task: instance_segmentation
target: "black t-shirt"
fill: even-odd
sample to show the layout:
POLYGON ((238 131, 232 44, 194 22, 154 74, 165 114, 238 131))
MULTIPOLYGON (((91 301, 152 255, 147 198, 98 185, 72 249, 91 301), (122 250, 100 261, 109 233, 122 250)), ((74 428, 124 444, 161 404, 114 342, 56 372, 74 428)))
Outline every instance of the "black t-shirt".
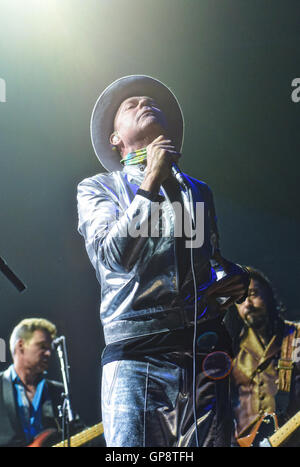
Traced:
MULTIPOLYGON (((106 346, 102 354, 102 365, 118 360, 135 360, 146 361, 148 356, 163 355, 171 352, 188 353, 193 354, 194 332, 194 327, 192 326, 186 328, 168 332, 164 332, 137 338, 123 340, 106 346)), ((224 326, 221 318, 216 318, 197 325, 196 340, 196 352, 202 355, 206 355, 211 352, 223 351, 232 357, 231 340, 224 326)))

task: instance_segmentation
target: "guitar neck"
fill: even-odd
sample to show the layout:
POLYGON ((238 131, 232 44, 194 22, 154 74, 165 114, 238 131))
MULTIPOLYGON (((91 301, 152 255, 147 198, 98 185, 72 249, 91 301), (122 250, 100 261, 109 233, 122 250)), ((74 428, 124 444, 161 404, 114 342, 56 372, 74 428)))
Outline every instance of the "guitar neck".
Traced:
POLYGON ((269 437, 269 441, 272 446, 273 447, 277 447, 283 443, 300 425, 300 412, 297 412, 293 417, 280 428, 272 435, 269 437))
MULTIPOLYGON (((71 436, 70 441, 70 446, 73 447, 78 447, 99 436, 103 433, 103 426, 102 422, 98 424, 97 424, 92 427, 85 430, 75 435, 71 436)), ((68 445, 68 441, 66 440, 58 443, 51 447, 67 447, 68 445)))

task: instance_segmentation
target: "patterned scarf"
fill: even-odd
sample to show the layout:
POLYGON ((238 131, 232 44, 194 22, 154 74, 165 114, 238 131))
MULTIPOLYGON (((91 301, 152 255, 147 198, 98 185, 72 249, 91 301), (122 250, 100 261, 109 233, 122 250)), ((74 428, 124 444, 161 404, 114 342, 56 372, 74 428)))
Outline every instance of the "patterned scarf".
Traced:
POLYGON ((147 157, 147 152, 146 148, 142 148, 142 149, 137 150, 127 154, 120 162, 124 165, 134 165, 142 163, 147 157))

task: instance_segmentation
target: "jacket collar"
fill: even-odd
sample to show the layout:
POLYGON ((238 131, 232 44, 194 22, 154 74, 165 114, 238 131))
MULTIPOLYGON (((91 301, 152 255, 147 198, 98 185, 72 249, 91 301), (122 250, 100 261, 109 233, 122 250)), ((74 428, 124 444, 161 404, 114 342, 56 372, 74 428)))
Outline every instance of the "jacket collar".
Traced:
POLYGON ((249 327, 248 332, 246 337, 241 344, 241 348, 248 353, 251 354, 255 361, 257 361, 257 367, 261 366, 262 364, 275 355, 280 351, 281 347, 281 341, 280 336, 275 334, 271 339, 266 347, 264 348, 258 339, 254 331, 249 327))
POLYGON ((140 184, 142 180, 143 180, 145 176, 146 166, 143 164, 138 164, 134 165, 130 165, 124 166, 122 173, 126 173, 129 182, 133 182, 136 181, 140 184))
MULTIPOLYGON (((122 173, 126 174, 127 178, 130 183, 136 183, 139 187, 145 177, 146 165, 142 164, 137 164, 131 165, 124 166, 122 173)), ((163 187, 165 189, 160 188, 159 194, 164 196, 165 194, 164 192, 171 194, 171 198, 173 193, 177 193, 177 198, 180 199, 180 195, 179 195, 181 191, 179 185, 172 176, 171 178, 164 182, 163 187)))
POLYGON ((11 369, 13 367, 9 367, 3 374, 3 397, 4 405, 6 408, 9 418, 14 429, 23 439, 23 433, 20 421, 17 412, 17 408, 15 398, 13 384, 12 382, 11 369))

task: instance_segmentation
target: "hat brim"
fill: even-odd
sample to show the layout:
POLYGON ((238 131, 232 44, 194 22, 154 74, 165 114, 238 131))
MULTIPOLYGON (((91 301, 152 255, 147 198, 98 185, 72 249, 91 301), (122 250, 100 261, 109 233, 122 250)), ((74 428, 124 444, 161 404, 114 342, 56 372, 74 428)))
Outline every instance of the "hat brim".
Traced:
POLYGON ((184 120, 181 108, 173 92, 165 85, 160 81, 147 75, 129 75, 121 78, 115 81, 104 90, 97 100, 92 113, 90 127, 92 144, 97 157, 105 169, 110 172, 118 170, 122 170, 123 167, 120 162, 120 156, 118 152, 113 150, 110 141, 110 136, 114 130, 114 121, 116 113, 123 101, 130 97, 139 96, 147 96, 152 98, 159 106, 166 118, 168 129, 168 135, 172 140, 175 147, 180 152, 183 144, 184 130, 184 120))

